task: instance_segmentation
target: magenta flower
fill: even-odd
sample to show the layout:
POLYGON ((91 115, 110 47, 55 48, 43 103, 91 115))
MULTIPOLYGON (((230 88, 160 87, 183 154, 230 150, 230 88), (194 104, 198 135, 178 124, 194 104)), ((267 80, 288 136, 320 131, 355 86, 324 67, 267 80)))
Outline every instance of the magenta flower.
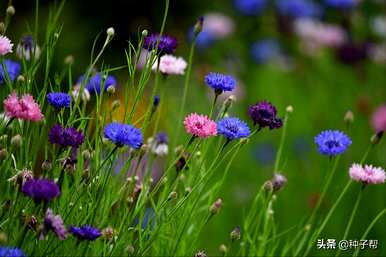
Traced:
POLYGON ((60 240, 63 240, 67 238, 67 231, 63 223, 63 221, 60 215, 55 215, 52 211, 52 210, 48 208, 45 215, 43 226, 43 230, 41 235, 41 239, 44 239, 45 235, 47 234, 49 230, 52 230, 60 240))
POLYGON ((217 127, 216 122, 210 119, 205 115, 201 115, 194 113, 193 113, 184 118, 184 122, 185 128, 188 133, 192 135, 197 137, 204 138, 211 136, 215 136, 217 133, 217 127))
POLYGON ((6 115, 12 118, 16 118, 26 120, 34 121, 35 122, 40 121, 45 117, 41 112, 39 105, 35 102, 32 96, 28 94, 23 96, 19 99, 16 93, 14 91, 4 102, 4 108, 6 115))
POLYGON ((382 131, 386 131, 386 104, 377 108, 375 112, 373 114, 371 118, 371 123, 376 132, 382 131))
POLYGON ((385 182, 385 176, 386 178, 385 172, 382 168, 369 165, 362 166, 361 164, 356 164, 354 163, 349 170, 349 174, 351 178, 353 180, 361 182, 365 184, 381 184, 385 182))
POLYGON ((0 36, 0 55, 3 56, 9 53, 12 53, 12 49, 13 45, 9 39, 5 36, 0 36))

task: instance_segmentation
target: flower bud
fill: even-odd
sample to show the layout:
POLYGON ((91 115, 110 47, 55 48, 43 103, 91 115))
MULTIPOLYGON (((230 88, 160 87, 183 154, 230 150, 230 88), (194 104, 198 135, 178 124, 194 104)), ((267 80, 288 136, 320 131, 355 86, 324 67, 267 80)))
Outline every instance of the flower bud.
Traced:
POLYGON ((142 32, 142 36, 145 37, 148 35, 148 30, 144 29, 142 32))
POLYGON ((74 57, 73 55, 69 55, 65 57, 64 62, 66 65, 72 65, 74 62, 74 57))
POLYGON ((287 178, 283 175, 279 173, 275 173, 274 176, 271 181, 273 186, 273 191, 275 192, 281 189, 287 182, 287 178))
POLYGON ((91 156, 91 154, 89 150, 84 150, 83 152, 82 150, 82 155, 83 159, 88 160, 90 160, 91 156))
POLYGON ((346 124, 350 124, 353 123, 354 119, 354 115, 352 111, 350 110, 348 111, 347 111, 344 117, 344 121, 346 124))
POLYGON ((101 232, 102 236, 105 240, 111 241, 113 239, 115 232, 113 228, 109 226, 109 227, 104 228, 101 232))
POLYGON ((14 147, 19 148, 21 146, 22 142, 22 138, 20 134, 18 134, 14 136, 11 139, 11 145, 14 147))
POLYGON ((7 15, 12 16, 15 14, 15 9, 11 4, 6 10, 7 15))
POLYGON ((20 83, 24 83, 25 81, 25 77, 23 75, 19 75, 17 78, 17 82, 20 83))
POLYGON ((110 37, 114 36, 115 32, 114 28, 112 27, 111 27, 107 29, 107 35, 110 37))
POLYGON ((176 191, 172 191, 169 195, 168 200, 176 200, 178 195, 176 191))
POLYGON ((8 151, 4 148, 2 149, 0 149, 0 161, 1 161, 5 160, 8 156, 8 151))
POLYGON ((196 25, 195 23, 193 31, 195 36, 196 38, 198 34, 202 31, 203 27, 204 18, 205 17, 201 16, 197 19, 196 25))
POLYGON ((8 237, 6 233, 2 232, 0 232, 0 245, 4 245, 7 244, 8 240, 8 237))
POLYGON ((186 187, 185 189, 185 193, 186 195, 191 193, 192 192, 192 188, 190 187, 186 187))
POLYGON ((371 144, 375 145, 378 144, 379 144, 379 141, 380 143, 382 137, 383 137, 384 132, 382 131, 380 131, 378 132, 371 137, 371 144))
POLYGON ((206 253, 203 251, 199 251, 193 256, 196 257, 207 257, 206 253))
POLYGON ((131 245, 128 245, 126 248, 126 252, 130 255, 134 253, 135 252, 135 248, 131 245))
POLYGON ((220 198, 218 198, 212 205, 210 208, 210 212, 214 215, 214 214, 218 214, 222 206, 222 199, 220 198))
POLYGON ((263 187, 264 191, 268 192, 272 192, 273 190, 273 183, 269 180, 267 181, 263 184, 263 187))
POLYGON ((225 254, 228 250, 225 244, 221 244, 219 247, 219 249, 220 253, 225 254))
POLYGON ((232 241, 236 241, 240 239, 241 236, 240 231, 240 226, 239 228, 238 226, 234 228, 230 234, 230 237, 232 241))
POLYGON ((292 113, 293 111, 293 106, 292 105, 288 105, 286 108, 286 112, 288 113, 292 113))
POLYGON ((114 100, 112 104, 112 111, 113 111, 119 108, 121 104, 120 100, 114 100))
POLYGON ((107 88, 107 92, 112 95, 113 94, 114 94, 116 90, 115 86, 111 85, 107 88))
POLYGON ((42 163, 41 167, 43 171, 50 171, 52 168, 52 163, 48 160, 44 160, 42 163))

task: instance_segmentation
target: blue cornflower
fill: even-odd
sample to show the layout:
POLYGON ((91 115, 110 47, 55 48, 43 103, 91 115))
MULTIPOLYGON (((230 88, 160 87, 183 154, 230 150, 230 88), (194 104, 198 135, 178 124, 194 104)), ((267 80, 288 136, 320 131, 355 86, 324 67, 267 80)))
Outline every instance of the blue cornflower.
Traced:
POLYGON ((325 5, 332 8, 341 9, 350 9, 355 7, 359 2, 360 1, 354 0, 324 0, 325 5))
POLYGON ((322 12, 322 10, 320 6, 310 0, 277 0, 276 4, 279 14, 283 16, 286 16, 294 18, 306 18, 317 17, 321 16, 322 12))
POLYGON ((26 255, 21 249, 14 247, 4 246, 0 246, 0 257, 26 257, 26 255))
POLYGON ((232 91, 235 87, 236 85, 236 81, 232 76, 219 73, 209 72, 205 77, 205 83, 209 86, 215 90, 216 94, 220 94, 224 91, 232 91))
POLYGON ((177 47, 177 40, 174 38, 168 35, 163 34, 160 38, 159 37, 159 34, 155 33, 149 36, 145 37, 143 47, 149 51, 154 50, 156 49, 158 40, 159 39, 159 42, 157 52, 161 55, 174 53, 174 52, 177 47))
POLYGON ((69 108, 70 106, 71 100, 71 96, 66 93, 58 92, 52 92, 47 94, 47 99, 50 104, 57 109, 65 108, 69 108))
MULTIPOLYGON (((85 87, 90 93, 92 93, 100 95, 101 91, 102 83, 104 86, 104 90, 107 91, 107 90, 110 86, 115 87, 117 86, 117 80, 112 76, 111 75, 107 76, 105 80, 102 78, 102 74, 98 71, 96 74, 89 78, 89 79, 85 87)), ((82 83, 84 78, 83 74, 78 80, 78 84, 82 83)))
POLYGON ((352 143, 351 139, 344 133, 340 131, 336 130, 327 130, 320 133, 320 134, 315 137, 315 143, 317 144, 319 152, 324 155, 333 156, 335 156, 341 154, 347 150, 347 149, 352 143))
POLYGON ((87 224, 79 227, 75 226, 71 226, 68 231, 80 240, 84 240, 93 241, 100 237, 101 235, 101 234, 100 230, 90 225, 88 225, 87 224))
POLYGON ((256 63, 261 64, 265 63, 271 60, 276 59, 280 56, 281 52, 280 46, 277 40, 271 39, 264 39, 259 41, 252 44, 250 52, 252 58, 256 63))
MULTIPOLYGON (((21 65, 17 62, 7 59, 5 60, 4 61, 4 65, 6 69, 10 80, 13 82, 17 77, 20 73, 21 69, 21 65)), ((0 85, 1 85, 5 82, 6 78, 2 63, 1 65, 0 63, 0 85)))
POLYGON ((143 137, 142 133, 139 129, 127 124, 117 123, 119 122, 115 122, 108 124, 104 129, 104 137, 110 140, 118 146, 128 145, 129 146, 135 149, 137 149, 141 147, 143 143, 143 137))
POLYGON ((228 140, 238 139, 248 137, 250 134, 250 130, 246 123, 235 117, 228 117, 218 121, 217 126, 217 133, 222 135, 228 140))
POLYGON ((254 15, 259 15, 263 12, 267 5, 267 1, 265 0, 234 0, 234 5, 237 10, 241 13, 245 15, 251 16, 254 15))

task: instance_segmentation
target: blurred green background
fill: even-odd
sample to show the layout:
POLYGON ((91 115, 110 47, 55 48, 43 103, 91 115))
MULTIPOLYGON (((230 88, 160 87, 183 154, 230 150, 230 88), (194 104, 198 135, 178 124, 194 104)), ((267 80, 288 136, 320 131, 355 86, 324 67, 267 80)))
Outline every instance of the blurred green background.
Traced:
MULTIPOLYGON (((204 76, 209 70, 233 74, 239 82, 236 102, 229 113, 248 121, 247 106, 261 100, 268 100, 278 107, 279 116, 284 117, 286 106, 292 105, 294 110, 289 119, 287 136, 283 152, 284 165, 279 169, 288 179, 288 183, 278 195, 274 208, 279 231, 283 231, 297 224, 308 215, 319 194, 328 170, 329 159, 319 154, 313 141, 316 134, 325 129, 347 130, 343 118, 345 114, 350 109, 356 117, 348 132, 354 143, 343 156, 335 178, 320 211, 321 215, 326 214, 348 180, 348 169, 351 163, 360 161, 374 132, 370 119, 376 108, 386 103, 386 62, 376 63, 367 53, 348 64, 339 60, 339 48, 323 48, 314 55, 306 54, 299 38, 293 31, 288 31, 279 20, 272 3, 258 16, 246 16, 237 10, 230 0, 216 0, 208 1, 186 0, 182 1, 172 0, 165 32, 176 37, 179 44, 176 54, 187 59, 189 47, 189 31, 199 16, 215 12, 227 16, 233 23, 233 31, 224 38, 214 40, 210 46, 201 46, 194 57, 193 74, 188 97, 187 112, 209 113, 211 97, 203 81, 204 76), (258 64, 251 56, 251 44, 263 38, 272 38, 279 42, 281 50, 279 59, 258 64)), ((159 30, 164 7, 164 1, 67 1, 61 19, 63 28, 55 54, 54 70, 61 71, 66 55, 74 55, 74 76, 82 75, 89 62, 91 47, 96 36, 111 26, 115 28, 116 36, 103 58, 103 64, 113 67, 125 64, 124 49, 128 48, 128 40, 136 42, 138 33, 144 29, 154 32, 159 30)), ((212 221, 202 235, 201 247, 215 253, 219 245, 228 241, 230 231, 236 226, 241 225, 243 216, 255 194, 264 182, 272 177, 275 156, 282 130, 263 130, 240 153, 235 163, 220 195, 223 199, 224 207, 217 218, 212 221)), ((350 31, 349 43, 359 47, 372 43, 384 45, 385 39, 373 32, 372 18, 385 13, 385 4, 381 1, 364 1, 355 10, 343 11, 327 9, 322 18, 324 22, 333 23, 350 31)), ((386 185, 367 186, 348 239, 359 239, 370 222, 386 204, 386 185)), ((172 136, 183 86, 183 76, 168 77, 164 86, 166 90, 162 108, 161 128, 172 136)), ((361 185, 355 182, 334 215, 321 237, 341 240, 358 191, 361 185)), ((11 25, 10 38, 19 38, 29 31, 34 21, 35 1, 17 1, 12 2, 17 11, 11 25)), ((377 256, 386 256, 386 221, 384 217, 374 228, 367 239, 379 239, 378 249, 363 251, 362 255, 377 256)), ((386 139, 370 153, 367 163, 386 168, 386 139)), ((40 32, 42 37, 49 8, 54 5, 55 1, 39 1, 40 32)), ((127 79, 127 71, 121 70, 113 73, 119 79, 120 89, 117 95, 122 97, 127 79)), ((327 256, 329 251, 314 251, 315 255, 327 256)), ((6 0, 0 3, 0 9, 5 10, 6 0)))

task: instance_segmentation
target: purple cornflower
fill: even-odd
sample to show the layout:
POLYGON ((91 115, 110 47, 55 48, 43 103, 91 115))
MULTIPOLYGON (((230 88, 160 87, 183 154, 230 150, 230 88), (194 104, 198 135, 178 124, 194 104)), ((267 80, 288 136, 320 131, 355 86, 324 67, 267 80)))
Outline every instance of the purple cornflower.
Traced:
POLYGON ((231 91, 235 88, 236 84, 236 81, 232 76, 224 74, 211 72, 205 76, 205 82, 207 85, 215 90, 216 94, 220 94, 224 91, 231 91))
MULTIPOLYGON (((85 87, 91 94, 96 94, 100 95, 102 86, 104 85, 104 92, 105 90, 106 92, 109 87, 114 87, 114 89, 117 85, 117 81, 114 76, 108 75, 105 79, 100 72, 97 72, 97 73, 89 78, 85 87)), ((78 79, 77 84, 81 85, 83 81, 84 77, 84 75, 83 75, 78 79)))
POLYGON ((277 1, 276 2, 276 6, 278 11, 280 15, 293 18, 312 18, 321 16, 322 12, 322 11, 321 7, 312 1, 310 0, 279 0, 277 1))
POLYGON ((250 134, 250 130, 246 123, 235 117, 228 117, 218 121, 217 126, 217 133, 222 135, 228 140, 238 139, 248 137, 250 134))
POLYGON ((139 149, 142 146, 143 142, 143 137, 142 133, 139 129, 127 124, 117 123, 119 122, 114 122, 105 126, 104 131, 104 136, 111 141, 117 145, 117 146, 122 147, 123 145, 127 145, 135 149, 139 149))
POLYGON ((340 131, 336 130, 327 130, 320 133, 320 134, 315 137, 315 143, 317 144, 319 152, 324 155, 333 156, 335 156, 341 154, 347 150, 347 149, 352 143, 351 139, 344 133, 340 131))
POLYGON ((25 182, 22 187, 22 192, 26 195, 32 198, 37 202, 43 201, 47 201, 47 202, 59 196, 60 194, 60 190, 57 184, 54 182, 50 180, 46 179, 30 179, 25 182))
POLYGON ((234 5, 237 10, 241 13, 248 16, 259 15, 264 11, 267 5, 267 1, 265 0, 234 0, 234 5))
POLYGON ((263 102, 259 102, 254 105, 250 106, 248 112, 254 123, 254 125, 258 124, 260 128, 267 127, 271 129, 279 128, 282 127, 282 121, 280 118, 276 117, 277 113, 277 111, 275 107, 270 103, 266 101, 261 101, 263 102))
POLYGON ((49 135, 49 141, 53 144, 57 144, 63 146, 61 147, 66 147, 70 146, 76 148, 78 148, 84 141, 84 134, 80 131, 76 130, 76 129, 71 127, 67 128, 63 128, 61 125, 57 124, 52 127, 50 132, 49 135))
POLYGON ((68 231, 80 240, 84 240, 93 241, 100 237, 101 235, 101 234, 100 230, 90 225, 88 225, 87 224, 79 227, 75 226, 71 226, 68 231))
POLYGON ((156 50, 158 38, 159 38, 159 43, 157 51, 159 55, 170 54, 174 53, 177 46, 177 41, 176 39, 172 37, 167 35, 162 35, 160 38, 158 33, 154 33, 149 36, 145 37, 143 47, 147 50, 151 51, 152 50, 156 50))
POLYGON ((51 209, 47 209, 44 220, 43 232, 42 233, 43 237, 47 234, 49 230, 52 230, 60 240, 63 240, 67 238, 67 232, 62 219, 59 215, 54 215, 51 209))
POLYGON ((15 247, 5 246, 0 246, 0 257, 26 257, 26 254, 20 249, 15 247))
POLYGON ((57 109, 65 108, 69 108, 70 106, 71 100, 71 96, 66 93, 58 92, 52 92, 47 94, 47 99, 50 104, 57 109))
MULTIPOLYGON (((12 82, 15 80, 20 73, 21 69, 21 65, 17 62, 7 59, 3 62, 10 80, 12 82)), ((3 65, 0 64, 0 87, 6 80, 6 73, 4 72, 3 65)))
POLYGON ((357 6, 359 2, 358 0, 324 0, 325 5, 332 8, 341 9, 349 9, 353 8, 357 6))

